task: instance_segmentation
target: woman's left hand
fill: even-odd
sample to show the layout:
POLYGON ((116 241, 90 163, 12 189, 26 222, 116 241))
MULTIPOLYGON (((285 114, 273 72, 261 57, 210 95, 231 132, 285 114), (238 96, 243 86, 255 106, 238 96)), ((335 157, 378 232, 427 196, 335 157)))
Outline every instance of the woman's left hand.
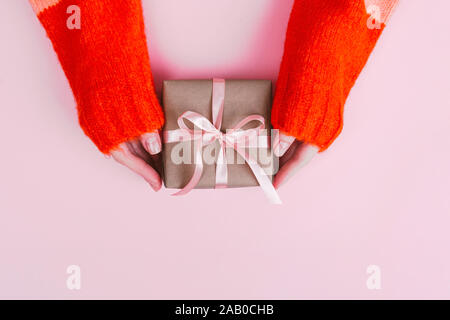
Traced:
POLYGON ((162 172, 161 153, 162 146, 159 132, 145 133, 139 138, 122 143, 117 149, 111 151, 111 155, 116 161, 125 166, 140 176, 151 186, 154 191, 159 191, 162 185, 161 172, 162 172))

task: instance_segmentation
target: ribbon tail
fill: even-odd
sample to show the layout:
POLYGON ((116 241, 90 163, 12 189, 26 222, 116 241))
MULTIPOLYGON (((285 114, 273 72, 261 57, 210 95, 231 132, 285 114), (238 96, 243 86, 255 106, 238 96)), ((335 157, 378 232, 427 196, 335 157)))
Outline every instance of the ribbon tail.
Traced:
POLYGON ((203 169, 202 149, 202 145, 201 140, 199 141, 195 141, 194 143, 196 144, 195 151, 195 157, 194 161, 195 165, 195 169, 193 175, 188 183, 184 188, 173 194, 171 195, 176 196, 181 196, 186 194, 193 190, 200 180, 202 175, 203 169))
POLYGON ((239 148, 234 149, 243 157, 248 164, 255 176, 261 188, 269 200, 273 204, 283 204, 275 188, 263 169, 259 164, 250 157, 246 151, 240 149, 239 148))
POLYGON ((216 164, 216 189, 220 189, 227 188, 228 180, 227 164, 226 160, 225 149, 223 143, 220 143, 220 148, 218 158, 216 164))

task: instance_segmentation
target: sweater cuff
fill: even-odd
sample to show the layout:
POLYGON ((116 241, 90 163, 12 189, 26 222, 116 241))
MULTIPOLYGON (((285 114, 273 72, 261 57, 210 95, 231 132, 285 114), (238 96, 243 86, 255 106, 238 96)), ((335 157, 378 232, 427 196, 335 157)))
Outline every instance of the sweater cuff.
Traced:
POLYGON ((296 0, 292 11, 287 33, 284 54, 279 74, 272 112, 272 123, 273 127, 300 140, 318 146, 321 152, 327 149, 342 131, 344 105, 351 89, 368 59, 384 27, 383 23, 379 29, 369 29, 367 25, 370 16, 367 12, 363 1, 320 1, 296 0))
POLYGON ((97 146, 101 152, 108 153, 122 143, 144 134, 162 128, 164 121, 163 113, 155 93, 145 33, 141 0, 107 0, 103 1, 85 0, 30 0, 52 43, 71 86, 77 105, 80 124, 86 134, 97 146), (67 23, 71 18, 68 8, 73 8, 78 7, 80 23, 79 28, 69 28, 67 23))

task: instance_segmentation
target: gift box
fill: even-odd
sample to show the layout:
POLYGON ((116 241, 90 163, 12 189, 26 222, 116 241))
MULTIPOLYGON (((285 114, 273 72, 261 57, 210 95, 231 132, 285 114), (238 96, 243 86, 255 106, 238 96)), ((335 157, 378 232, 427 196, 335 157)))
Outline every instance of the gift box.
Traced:
POLYGON ((172 80, 163 82, 162 103, 166 119, 163 134, 164 145, 163 149, 164 183, 166 188, 183 189, 190 188, 247 187, 271 184, 274 162, 274 158, 270 149, 270 114, 272 102, 272 84, 270 80, 229 80, 216 79, 212 80, 172 80), (208 154, 212 159, 207 159, 208 154))

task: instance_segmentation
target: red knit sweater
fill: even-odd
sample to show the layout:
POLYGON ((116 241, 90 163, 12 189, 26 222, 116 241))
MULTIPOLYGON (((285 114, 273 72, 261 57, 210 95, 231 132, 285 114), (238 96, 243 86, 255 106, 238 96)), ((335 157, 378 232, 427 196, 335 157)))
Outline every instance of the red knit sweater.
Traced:
MULTIPOLYGON (((155 93, 144 29, 141 0, 29 0, 52 42, 72 89, 77 102, 80 125, 101 151, 107 154, 121 143, 163 127, 164 117, 155 93), (81 15, 82 28, 67 25, 68 11, 76 15, 78 8, 81 15)), ((384 23, 398 0, 296 0, 289 21, 284 54, 277 84, 272 114, 273 127, 300 140, 316 145, 323 151, 331 144, 341 131, 343 106, 349 93, 375 45, 384 27, 384 23), (373 12, 373 17, 366 12, 369 7, 373 12)))

